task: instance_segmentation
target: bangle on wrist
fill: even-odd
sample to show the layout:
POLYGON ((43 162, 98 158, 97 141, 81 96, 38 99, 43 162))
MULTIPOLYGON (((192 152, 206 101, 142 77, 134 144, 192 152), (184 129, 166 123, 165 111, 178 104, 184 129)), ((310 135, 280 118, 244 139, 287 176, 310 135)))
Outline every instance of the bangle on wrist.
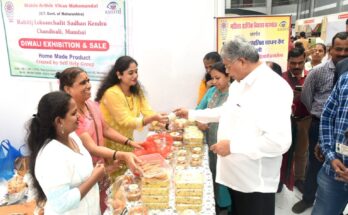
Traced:
POLYGON ((112 156, 113 160, 116 160, 116 151, 117 153, 116 149, 113 154, 113 158, 112 156))
POLYGON ((129 144, 131 140, 128 138, 127 139, 124 143, 124 145, 129 145, 129 144))
POLYGON ((146 119, 142 118, 142 125, 145 126, 146 125, 145 120, 146 119))

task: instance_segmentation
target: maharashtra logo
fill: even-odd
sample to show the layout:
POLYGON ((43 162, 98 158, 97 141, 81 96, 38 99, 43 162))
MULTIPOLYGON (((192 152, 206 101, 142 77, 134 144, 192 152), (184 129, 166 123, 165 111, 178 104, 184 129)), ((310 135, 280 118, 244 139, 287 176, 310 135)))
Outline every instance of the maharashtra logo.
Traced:
POLYGON ((285 28, 287 23, 286 21, 282 21, 279 23, 279 27, 285 28))
POLYGON ((120 14, 122 13, 121 8, 119 5, 120 4, 115 1, 112 1, 108 3, 106 7, 108 9, 104 12, 107 14, 120 14))
POLYGON ((12 2, 11 1, 7 1, 4 6, 4 8, 6 13, 7 19, 8 17, 9 22, 13 22, 14 8, 14 6, 12 2))

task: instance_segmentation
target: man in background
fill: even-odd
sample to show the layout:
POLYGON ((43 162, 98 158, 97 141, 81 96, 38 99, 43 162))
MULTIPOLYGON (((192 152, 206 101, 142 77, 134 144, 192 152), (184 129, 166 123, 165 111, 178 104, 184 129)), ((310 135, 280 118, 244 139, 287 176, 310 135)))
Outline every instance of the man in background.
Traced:
POLYGON ((301 42, 303 46, 303 47, 305 50, 306 52, 309 48, 309 42, 307 38, 306 37, 306 33, 302 31, 301 33, 300 31, 300 38, 295 41, 295 44, 299 42, 301 42))
POLYGON ((317 160, 314 153, 319 137, 319 129, 320 117, 322 113, 323 107, 333 88, 335 83, 335 67, 338 62, 348 56, 348 32, 340 32, 335 35, 332 40, 332 46, 330 50, 331 55, 331 59, 321 66, 315 68, 308 74, 303 87, 301 95, 301 100, 312 116, 311 124, 309 130, 309 143, 308 152, 309 154, 307 171, 302 199, 292 207, 292 211, 298 214, 303 212, 312 206, 315 199, 315 195, 317 188, 317 174, 322 165, 322 162, 317 160))
POLYGON ((295 139, 293 139, 293 146, 295 150, 293 154, 290 152, 293 150, 289 150, 287 159, 290 161, 294 160, 294 173, 291 168, 288 172, 292 175, 286 177, 291 179, 286 181, 288 182, 288 186, 292 191, 293 182, 302 194, 303 189, 305 177, 305 173, 307 161, 308 141, 308 130, 311 120, 310 115, 306 108, 300 99, 302 87, 309 72, 304 69, 305 61, 305 54, 303 49, 295 48, 290 50, 288 54, 288 66, 289 70, 283 73, 283 78, 286 80, 293 90, 294 96, 292 108, 291 122, 294 123, 292 127, 296 129, 295 134, 295 139), (295 183, 291 180, 294 179, 295 183))

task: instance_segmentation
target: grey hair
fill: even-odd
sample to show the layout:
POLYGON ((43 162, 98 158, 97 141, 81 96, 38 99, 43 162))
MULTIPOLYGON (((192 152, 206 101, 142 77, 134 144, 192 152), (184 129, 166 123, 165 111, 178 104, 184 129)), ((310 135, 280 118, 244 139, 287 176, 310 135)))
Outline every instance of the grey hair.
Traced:
POLYGON ((254 46, 252 45, 241 36, 236 36, 234 39, 224 44, 221 50, 221 57, 230 60, 234 60, 238 58, 244 58, 249 61, 254 63, 258 62, 259 58, 259 56, 258 52, 254 46))

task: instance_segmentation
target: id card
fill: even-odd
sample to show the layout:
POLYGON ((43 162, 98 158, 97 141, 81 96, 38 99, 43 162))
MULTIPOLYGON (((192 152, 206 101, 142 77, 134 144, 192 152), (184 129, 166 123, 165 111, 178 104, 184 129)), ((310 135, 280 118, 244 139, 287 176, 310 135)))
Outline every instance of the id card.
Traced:
POLYGON ((348 146, 340 143, 336 143, 336 153, 343 154, 341 155, 348 156, 348 146))

